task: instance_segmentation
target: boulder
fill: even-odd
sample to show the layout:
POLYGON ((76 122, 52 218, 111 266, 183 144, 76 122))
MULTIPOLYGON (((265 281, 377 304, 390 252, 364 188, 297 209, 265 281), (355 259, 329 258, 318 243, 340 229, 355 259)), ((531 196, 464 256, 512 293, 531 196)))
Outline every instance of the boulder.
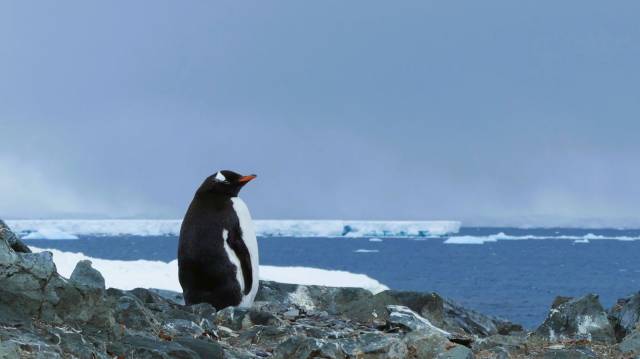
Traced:
POLYGON ((256 300, 271 303, 279 303, 285 306, 294 306, 306 312, 314 312, 325 311, 331 315, 338 315, 367 325, 382 325, 388 318, 387 305, 399 305, 407 307, 435 325, 448 331, 480 336, 484 336, 522 331, 522 327, 505 320, 489 316, 467 309, 460 305, 435 293, 402 292, 388 290, 374 295, 364 289, 356 288, 332 288, 317 286, 310 286, 261 281, 256 300))
POLYGON ((551 342, 556 342, 564 340, 584 340, 610 344, 615 342, 615 337, 613 329, 602 306, 599 301, 597 295, 591 294, 582 297, 573 299, 565 298, 561 298, 555 301, 547 317, 541 326, 535 330, 535 335, 551 342))
POLYGON ((640 293, 635 293, 634 295, 618 300, 616 304, 609 310, 609 318, 613 326, 618 341, 622 340, 622 339, 637 328, 640 323, 640 293))
POLYGON ((99 271, 95 270, 92 266, 91 261, 87 260, 82 260, 77 263, 75 268, 71 275, 70 279, 77 286, 84 287, 90 289, 94 289, 100 291, 105 291, 105 280, 99 271))
POLYGON ((635 330, 628 335, 618 344, 618 348, 620 352, 630 355, 640 356, 640 331, 635 330))
POLYGON ((31 253, 31 251, 10 229, 5 222, 0 219, 0 240, 5 241, 8 243, 11 249, 18 253, 31 253))

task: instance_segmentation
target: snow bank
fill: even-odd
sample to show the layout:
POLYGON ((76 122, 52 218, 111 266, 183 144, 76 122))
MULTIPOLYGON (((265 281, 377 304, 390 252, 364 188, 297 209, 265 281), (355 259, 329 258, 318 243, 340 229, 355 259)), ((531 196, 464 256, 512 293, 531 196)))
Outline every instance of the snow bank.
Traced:
MULTIPOLYGON (((110 260, 88 257, 81 253, 65 252, 53 249, 45 249, 30 247, 34 252, 48 251, 53 253, 53 259, 59 273, 63 276, 69 278, 78 261, 86 259, 91 260, 93 266, 103 274, 107 286, 127 290, 139 287, 164 289, 181 292, 182 290, 179 284, 177 260, 167 263, 159 261, 138 260, 132 261, 110 260)), ((363 274, 304 267, 290 267, 260 266, 260 279, 285 283, 342 287, 358 287, 366 289, 374 294, 389 289, 385 285, 363 274)))
MULTIPOLYGON (((261 237, 270 237, 274 236, 287 237, 428 237, 441 236, 458 232, 461 224, 456 221, 354 221, 332 220, 255 220, 256 234, 261 237)), ((55 230, 61 233, 78 236, 114 236, 129 235, 148 236, 179 235, 181 220, 7 220, 7 224, 24 238, 34 232, 42 232, 42 230, 55 230)))

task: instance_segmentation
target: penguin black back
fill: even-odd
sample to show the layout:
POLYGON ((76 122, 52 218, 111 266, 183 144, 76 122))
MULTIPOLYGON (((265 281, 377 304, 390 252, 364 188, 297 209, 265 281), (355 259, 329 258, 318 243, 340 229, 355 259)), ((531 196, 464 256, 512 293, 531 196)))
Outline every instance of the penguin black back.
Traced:
POLYGON ((245 184, 256 176, 243 176, 231 171, 221 171, 206 179, 197 190, 184 218, 181 229, 178 251, 179 278, 184 294, 186 305, 204 302, 212 304, 215 308, 220 309, 229 306, 237 306, 253 287, 258 278, 254 278, 250 252, 243 238, 243 233, 238 215, 235 210, 233 200, 245 184))

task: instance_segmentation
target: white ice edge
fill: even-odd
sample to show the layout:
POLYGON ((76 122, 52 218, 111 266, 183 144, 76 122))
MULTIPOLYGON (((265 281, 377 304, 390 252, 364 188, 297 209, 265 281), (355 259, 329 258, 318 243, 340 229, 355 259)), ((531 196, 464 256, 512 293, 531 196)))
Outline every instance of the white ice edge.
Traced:
POLYGON ((501 233, 484 236, 453 236, 448 238, 443 242, 446 244, 482 244, 490 242, 495 242, 503 240, 572 240, 576 243, 581 243, 588 244, 592 240, 607 240, 630 241, 640 240, 640 237, 620 236, 610 236, 596 235, 591 233, 581 236, 571 236, 567 235, 555 236, 537 236, 531 235, 519 236, 507 235, 501 231, 501 233))
MULTIPOLYGON (((139 287, 164 289, 182 292, 178 279, 178 272, 177 259, 168 263, 160 261, 138 260, 131 261, 99 259, 86 256, 82 253, 65 252, 53 249, 46 249, 30 247, 35 252, 50 251, 53 255, 53 260, 59 273, 64 277, 69 278, 78 261, 87 259, 92 262, 92 266, 103 274, 107 286, 127 290, 139 287)), ((260 278, 264 280, 295 284, 340 287, 354 287, 363 288, 375 294, 390 289, 378 281, 365 275, 343 271, 322 269, 306 267, 284 267, 260 265, 260 278)))
MULTIPOLYGON (((460 230, 461 223, 457 221, 359 221, 337 220, 254 220, 257 236, 264 237, 412 237, 437 237, 456 233, 460 230)), ((39 238, 60 239, 55 236, 45 236, 46 232, 62 234, 73 236, 117 236, 126 235, 149 236, 178 235, 182 220, 7 220, 6 223, 16 232, 24 238, 34 232, 39 232, 39 238)))

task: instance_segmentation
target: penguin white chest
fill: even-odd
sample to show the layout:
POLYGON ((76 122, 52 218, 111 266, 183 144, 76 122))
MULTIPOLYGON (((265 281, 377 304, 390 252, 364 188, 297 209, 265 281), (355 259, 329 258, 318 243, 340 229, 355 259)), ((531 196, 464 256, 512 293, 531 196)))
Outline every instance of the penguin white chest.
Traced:
MULTIPOLYGON (((253 222, 248 208, 242 199, 238 197, 231 198, 233 204, 233 208, 239 220, 239 224, 242 235, 242 239, 248 250, 250 258, 252 274, 252 283, 251 288, 248 294, 243 296, 240 307, 251 307, 259 286, 259 259, 258 246, 253 222)), ((224 246, 226 252, 232 264, 236 266, 236 276, 242 290, 244 293, 245 285, 240 261, 233 250, 229 246, 227 242, 228 231, 223 230, 224 246)))

